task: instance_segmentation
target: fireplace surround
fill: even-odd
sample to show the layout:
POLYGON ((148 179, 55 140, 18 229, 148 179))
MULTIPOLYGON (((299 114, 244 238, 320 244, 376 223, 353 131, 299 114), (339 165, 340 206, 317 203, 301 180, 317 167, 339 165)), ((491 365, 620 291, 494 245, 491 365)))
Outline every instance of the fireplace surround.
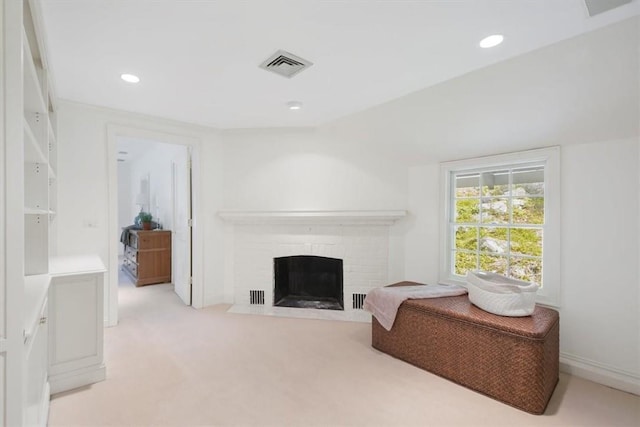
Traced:
POLYGON ((232 226, 227 229, 227 238, 233 250, 228 263, 227 278, 234 303, 231 311, 271 315, 290 315, 294 317, 329 318, 340 320, 370 319, 353 301, 358 301, 371 290, 389 284, 389 254, 390 246, 389 229, 392 224, 406 216, 406 211, 224 211, 217 214, 232 226), (284 257, 293 257, 302 255, 342 260, 342 298, 343 310, 303 310, 276 305, 275 285, 276 269, 274 259, 284 257), (256 300, 250 297, 257 294, 264 296, 256 300))

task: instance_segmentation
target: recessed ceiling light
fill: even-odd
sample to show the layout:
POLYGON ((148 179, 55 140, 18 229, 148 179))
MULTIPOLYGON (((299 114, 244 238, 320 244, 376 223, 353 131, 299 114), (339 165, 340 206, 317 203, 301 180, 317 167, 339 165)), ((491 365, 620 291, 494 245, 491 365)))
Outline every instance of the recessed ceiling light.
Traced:
POLYGON ((127 155, 129 153, 126 151, 118 151, 118 155, 119 154, 127 155))
POLYGON ((120 76, 123 81, 130 83, 138 83, 140 80, 141 79, 137 76, 132 74, 123 74, 120 76))
POLYGON ((497 34, 496 35, 492 35, 485 38, 480 41, 479 46, 483 48, 489 48, 494 47, 502 43, 504 39, 503 35, 497 34))
POLYGON ((287 103, 287 107, 291 110, 300 110, 302 107, 302 103, 298 101, 291 101, 287 103))

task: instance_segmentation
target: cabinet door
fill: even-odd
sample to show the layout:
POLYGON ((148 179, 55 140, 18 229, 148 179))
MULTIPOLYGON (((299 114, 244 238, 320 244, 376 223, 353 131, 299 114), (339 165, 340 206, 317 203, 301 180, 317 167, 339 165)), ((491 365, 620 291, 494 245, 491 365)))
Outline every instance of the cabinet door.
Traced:
MULTIPOLYGON (((58 374, 65 373, 91 366, 103 364, 103 273, 62 276, 53 277, 49 292, 50 327, 49 340, 49 373, 52 377, 58 374)), ((54 384, 52 380, 52 392, 56 392, 54 384)))
POLYGON ((47 320, 47 302, 45 301, 42 312, 40 316, 40 323, 34 333, 25 344, 26 350, 27 371, 25 413, 24 415, 25 425, 44 425, 44 420, 46 420, 49 397, 49 386, 47 380, 48 359, 47 354, 48 329, 47 320))

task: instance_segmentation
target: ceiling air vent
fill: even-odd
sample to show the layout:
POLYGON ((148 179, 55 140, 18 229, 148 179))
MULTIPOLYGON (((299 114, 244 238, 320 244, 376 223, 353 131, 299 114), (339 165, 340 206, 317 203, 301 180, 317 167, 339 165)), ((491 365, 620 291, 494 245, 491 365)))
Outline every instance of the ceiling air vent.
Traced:
POLYGON ((618 7, 631 2, 631 0, 584 0, 589 14, 592 18, 595 15, 599 14, 618 7))
POLYGON ((284 77, 290 78, 314 64, 311 62, 288 52, 282 50, 278 50, 261 64, 260 67, 266 70, 271 71, 284 77))

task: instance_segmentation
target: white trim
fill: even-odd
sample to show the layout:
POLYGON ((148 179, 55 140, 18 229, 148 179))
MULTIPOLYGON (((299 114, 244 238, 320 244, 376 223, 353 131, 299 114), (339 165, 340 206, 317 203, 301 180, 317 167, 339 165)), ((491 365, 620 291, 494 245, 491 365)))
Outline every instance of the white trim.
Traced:
POLYGON ((51 375, 49 378, 50 389, 53 394, 62 392, 103 381, 106 379, 106 366, 102 363, 101 365, 82 368, 69 372, 51 375))
POLYGON ((440 243, 439 282, 444 283, 465 284, 449 275, 450 267, 450 243, 448 243, 450 210, 451 173, 464 171, 524 164, 535 162, 545 162, 545 211, 543 265, 544 286, 538 293, 537 302, 554 307, 560 307, 561 249, 561 236, 560 232, 561 220, 560 151, 560 147, 554 147, 469 159, 441 163, 440 168, 441 179, 440 186, 440 243))
POLYGON ((193 182, 192 186, 193 222, 193 243, 192 260, 193 266, 192 307, 199 308, 204 307, 203 258, 204 243, 203 239, 204 233, 200 228, 199 219, 204 217, 201 198, 201 164, 200 160, 201 146, 201 139, 193 136, 159 130, 146 129, 109 123, 107 127, 108 187, 108 205, 109 259, 107 263, 108 289, 105 311, 106 319, 109 326, 115 326, 118 321, 118 254, 119 234, 117 218, 117 141, 118 137, 130 137, 186 146, 192 148, 192 172, 193 182))
POLYGON ((396 221, 406 216, 407 212, 403 210, 385 211, 371 210, 373 211, 219 211, 217 215, 226 221, 236 224, 321 224, 344 225, 390 225, 396 221))
POLYGON ((23 104, 23 71, 22 66, 23 44, 23 1, 5 1, 0 3, 0 71, 0 108, 3 112, 0 122, 0 145, 2 166, 0 171, 2 175, 1 220, 4 254, 0 263, 2 279, 0 285, 0 292, 4 292, 4 299, 0 308, 4 317, 4 331, 0 331, 6 339, 4 347, 4 369, 0 392, 0 424, 13 425, 22 425, 25 421, 23 415, 26 378, 23 338, 24 268, 24 172, 23 121, 24 117, 23 104))
POLYGON ((227 311, 228 313, 247 314, 267 316, 309 319, 325 320, 344 321, 366 323, 372 323, 372 314, 362 309, 340 310, 332 310, 308 308, 302 309, 298 308, 261 305, 256 305, 234 304, 227 311))
MULTIPOLYGON (((225 304, 227 300, 224 296, 220 294, 215 294, 217 295, 209 295, 205 296, 204 302, 204 306, 211 306, 221 304, 225 304)), ((231 297, 231 302, 233 299, 233 297, 231 297)))
POLYGON ((638 395, 640 395, 640 375, 619 369, 584 358, 566 353, 560 352, 560 370, 565 373, 589 380, 600 384, 638 395))
POLYGON ((51 396, 51 391, 49 382, 47 381, 44 386, 44 390, 42 396, 40 414, 44 414, 41 418, 42 423, 41 426, 44 427, 48 426, 48 421, 49 411, 51 396))
MULTIPOLYGON (((215 134, 223 131, 211 125, 210 125, 172 119, 121 109, 116 109, 64 99, 58 98, 56 101, 59 106, 65 106, 72 108, 87 110, 91 111, 97 114, 102 114, 114 117, 111 121, 118 119, 147 121, 164 128, 168 127, 177 128, 179 133, 182 129, 191 134, 196 133, 215 134)), ((173 129, 166 132, 178 136, 173 129)), ((150 128, 148 132, 154 132, 150 128)), ((163 132, 161 129, 159 132, 163 132)))
POLYGON ((49 68, 47 58, 48 58, 46 42, 46 38, 44 30, 42 8, 39 0, 29 0, 29 10, 30 8, 34 29, 34 34, 36 39, 38 52, 40 53, 40 59, 43 69, 48 70, 49 68))

